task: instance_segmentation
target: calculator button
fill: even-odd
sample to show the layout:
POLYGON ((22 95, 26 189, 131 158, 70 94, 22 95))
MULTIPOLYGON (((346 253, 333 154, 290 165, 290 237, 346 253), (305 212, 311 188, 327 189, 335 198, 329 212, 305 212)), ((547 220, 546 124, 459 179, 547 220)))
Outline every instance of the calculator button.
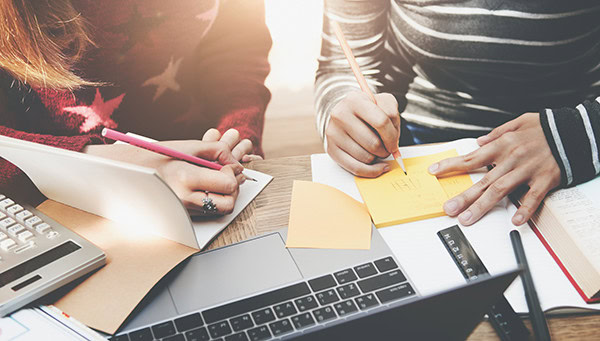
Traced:
POLYGON ((11 249, 12 247, 16 246, 16 243, 11 239, 6 239, 0 242, 0 249, 7 251, 11 249))
POLYGON ((412 288, 409 284, 405 283, 406 284, 402 284, 376 292, 377 296, 382 303, 384 303, 402 298, 409 296, 414 294, 414 290, 412 288))
POLYGON ((357 307, 356 306, 352 300, 346 300, 348 301, 341 302, 334 305, 334 307, 336 310, 339 316, 342 316, 358 311, 357 307))
POLYGON ((305 313, 295 316, 291 318, 292 322, 296 328, 297 329, 299 329, 307 327, 311 325, 315 324, 315 322, 312 316, 309 312, 305 312, 305 313))
POLYGON ((283 334, 293 331, 293 328, 291 323, 288 318, 283 320, 280 320, 276 322, 269 324, 271 330, 274 336, 276 337, 283 334))
POLYGON ((365 263, 367 264, 360 265, 355 267, 354 269, 360 278, 363 278, 371 276, 377 274, 377 271, 374 266, 373 263, 365 263))
POLYGON ((302 312, 309 309, 316 308, 318 305, 314 296, 308 296, 306 297, 300 298, 295 300, 296 306, 297 306, 299 311, 302 312))
POLYGON ((26 219, 32 217, 33 215, 30 211, 26 210, 20 212, 15 215, 16 219, 21 222, 24 223, 26 219))
POLYGON ((297 313, 297 311, 293 303, 291 302, 287 302, 275 306, 273 307, 276 315, 279 318, 283 318, 297 313))
POLYGON ((0 228, 1 226, 4 230, 5 229, 17 222, 15 220, 9 217, 2 220, 0 220, 0 228))
POLYGON ((14 237, 16 237, 18 233, 26 229, 25 228, 23 225, 19 224, 14 224, 16 225, 11 226, 7 229, 8 233, 14 237))
POLYGON ((386 257, 386 258, 375 261, 375 264, 380 272, 384 272, 392 269, 397 268, 397 264, 395 262, 392 257, 386 257))
POLYGON ((393 271, 382 274, 362 280, 358 281, 357 283, 363 293, 366 293, 392 285, 406 281, 405 276, 398 270, 393 271))
POLYGON ((7 213, 14 216, 17 213, 21 211, 23 211, 23 207, 20 205, 16 204, 11 206, 6 209, 7 213))
POLYGON ((48 230, 50 229, 50 225, 47 224, 47 223, 43 223, 36 226, 35 227, 36 231, 39 233, 44 233, 48 230))
POLYGON ((42 219, 36 216, 34 216, 25 220, 25 225, 29 227, 29 228, 33 228, 34 226, 35 225, 43 221, 42 220, 42 219))
POLYGON ((6 239, 8 237, 5 233, 1 232, 0 233, 0 241, 6 239))
POLYGON ((57 231, 51 230, 46 234, 46 236, 49 240, 50 239, 56 238, 59 234, 57 231))
POLYGON ((18 234, 18 238, 23 242, 26 242, 34 237, 33 233, 27 230, 24 231, 18 234))
POLYGON ((355 298, 355 301, 361 310, 365 310, 370 308, 379 304, 374 294, 371 293, 366 295, 355 298))
POLYGON ((14 248, 14 253, 18 254, 35 246, 35 243, 32 241, 31 241, 24 245, 22 245, 20 246, 15 249, 14 248))
POLYGON ((337 280, 340 285, 343 284, 356 280, 357 278, 352 269, 347 269, 342 271, 341 271, 334 274, 337 280))
POLYGON ((336 317, 336 314, 334 310, 331 306, 327 306, 322 308, 314 310, 313 309, 313 314, 315 318, 316 318, 318 322, 324 322, 328 320, 332 319, 336 317))
POLYGON ((13 205, 14 203, 14 201, 8 198, 6 198, 0 201, 0 208, 5 209, 9 206, 13 205))

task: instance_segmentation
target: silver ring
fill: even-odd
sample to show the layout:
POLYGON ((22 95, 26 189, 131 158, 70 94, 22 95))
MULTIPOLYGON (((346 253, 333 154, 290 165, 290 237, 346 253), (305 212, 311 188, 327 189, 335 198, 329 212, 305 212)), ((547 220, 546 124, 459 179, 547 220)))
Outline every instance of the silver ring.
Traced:
POLYGON ((206 197, 202 199, 203 204, 202 209, 203 207, 203 213, 206 214, 214 214, 218 211, 217 210, 216 206, 212 200, 208 195, 210 193, 207 191, 205 191, 206 195, 206 197))

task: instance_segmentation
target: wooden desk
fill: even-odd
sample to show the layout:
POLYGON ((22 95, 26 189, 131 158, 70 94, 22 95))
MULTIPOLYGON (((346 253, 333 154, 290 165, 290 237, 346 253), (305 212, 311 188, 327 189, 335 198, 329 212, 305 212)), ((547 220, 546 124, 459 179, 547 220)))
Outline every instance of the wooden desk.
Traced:
MULTIPOLYGON (((298 156, 294 157, 280 158, 253 162, 248 167, 271 175, 275 178, 264 190, 230 225, 208 248, 214 248, 241 241, 254 236, 282 228, 287 226, 289 215, 289 209, 292 185, 293 180, 312 180, 310 160, 310 156, 298 156)), ((548 316, 549 326, 553 340, 585 340, 600 339, 600 314, 580 316, 569 315, 559 316, 548 316)), ((489 322, 482 322, 470 336, 468 340, 499 340, 489 322)), ((526 324, 530 327, 527 319, 526 324)))

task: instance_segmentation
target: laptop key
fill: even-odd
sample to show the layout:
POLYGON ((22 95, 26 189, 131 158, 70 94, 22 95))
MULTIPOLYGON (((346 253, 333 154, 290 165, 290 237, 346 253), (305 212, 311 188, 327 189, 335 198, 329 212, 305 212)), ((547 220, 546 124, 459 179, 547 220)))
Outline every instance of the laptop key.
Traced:
POLYGON ((176 335, 170 336, 166 338, 165 338, 161 341, 186 341, 184 335, 182 334, 178 334, 176 335))
POLYGON ((414 291, 408 282, 403 284, 398 285, 376 292, 377 296, 382 303, 384 303, 406 297, 414 294, 414 291))
POLYGON ((357 311, 358 310, 356 306, 352 300, 348 300, 335 304, 334 307, 340 317, 357 311))
POLYGON ((283 319, 285 320, 280 320, 269 324, 269 326, 272 332, 273 336, 277 337, 277 336, 293 331, 293 328, 291 323, 289 319, 283 319))
POLYGON ((377 299, 373 293, 369 293, 369 294, 355 298, 355 301, 361 310, 365 310, 378 305, 379 303, 377 299))
POLYGON ((278 318, 281 318, 296 314, 297 312, 296 308, 292 302, 287 302, 280 304, 273 307, 275 313, 278 318))
POLYGON ((221 321, 208 326, 208 330, 210 335, 212 338, 216 338, 224 336, 232 333, 232 331, 228 321, 221 321))
POLYGON ((349 283, 349 284, 336 288, 341 299, 345 299, 350 298, 356 296, 360 294, 360 292, 354 283, 349 283))
POLYGON ((231 335, 225 337, 225 341, 247 341, 249 340, 248 337, 245 332, 241 332, 239 333, 238 333, 231 335))
POLYGON ((181 332, 189 330, 203 325, 203 321, 201 316, 199 313, 195 313, 186 316, 175 319, 174 322, 177 329, 177 331, 181 332))
POLYGON ((402 282, 406 281, 405 277, 400 270, 393 271, 382 274, 362 280, 358 281, 357 283, 363 293, 366 293, 402 282))
POLYGON ((206 341, 210 340, 210 337, 206 328, 202 327, 203 328, 199 328, 186 332, 185 335, 187 341, 206 341))
POLYGON ((254 325, 251 318, 249 314, 245 314, 245 315, 230 319, 230 323, 233 330, 236 332, 253 327, 254 325))
POLYGON ((252 313, 252 318, 253 316, 254 322, 258 325, 263 324, 274 320, 276 318, 275 317, 271 309, 272 308, 267 308, 252 313))
POLYGON ((297 306, 299 311, 302 312, 310 309, 315 308, 319 305, 318 304, 314 296, 311 296, 313 295, 301 298, 295 300, 296 306, 297 306))
POLYGON ((172 321, 167 321, 162 323, 155 325, 151 327, 155 338, 161 339, 162 338, 173 335, 176 333, 175 326, 174 326, 172 321))
POLYGON ((322 308, 314 310, 312 312, 315 318, 319 323, 324 322, 328 320, 336 318, 337 316, 334 310, 331 306, 327 306, 322 308))
POLYGON ((308 282, 310 286, 314 292, 320 291, 337 285, 336 281, 335 280, 332 275, 326 275, 321 277, 310 280, 308 282))
POLYGON ((292 322, 296 328, 297 329, 301 329, 312 325, 316 323, 315 322, 312 316, 309 312, 308 312, 295 316, 291 318, 292 322))
POLYGON ((335 291, 336 290, 331 289, 317 294, 317 299, 321 305, 326 305, 334 302, 339 301, 339 298, 335 291))
POLYGON ((249 337, 251 341, 259 341, 266 340, 272 337, 271 333, 266 325, 251 329, 247 331, 249 337))
POLYGON ((380 272, 384 272, 398 267, 396 263, 392 257, 388 257, 381 259, 374 262, 380 272))
POLYGON ((367 263, 354 267, 354 269, 357 274, 359 278, 363 278, 371 276, 377 274, 377 271, 373 263, 367 263))
POLYGON ((357 277, 352 269, 345 269, 334 274, 337 280, 340 285, 343 284, 353 281, 357 279, 357 277))
POLYGON ((146 328, 139 330, 129 333, 129 339, 132 341, 150 341, 154 340, 152 333, 150 329, 151 328, 146 328))

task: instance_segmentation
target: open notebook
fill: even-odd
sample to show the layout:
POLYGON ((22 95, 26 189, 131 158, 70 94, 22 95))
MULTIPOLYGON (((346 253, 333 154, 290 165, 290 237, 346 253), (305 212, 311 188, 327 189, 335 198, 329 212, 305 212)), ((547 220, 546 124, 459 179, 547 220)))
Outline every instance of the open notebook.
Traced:
MULTIPOLYGON (((465 280, 436 233, 440 230, 456 225, 460 225, 457 219, 446 216, 432 218, 379 228, 379 231, 411 278, 423 296, 452 286, 462 284, 465 280)), ((600 310, 600 305, 588 304, 580 296, 532 230, 527 225, 519 227, 533 277, 543 311, 561 308, 576 308, 600 310)), ((506 198, 478 222, 468 227, 460 226, 463 232, 491 274, 496 274, 515 267, 516 263, 508 232, 515 228, 510 221, 516 209, 506 198)), ((332 186, 362 202, 362 198, 352 175, 341 168, 326 154, 316 154, 311 156, 313 181, 332 186)), ((474 139, 463 139, 444 144, 429 146, 417 146, 400 148, 403 158, 408 158, 455 150, 461 155, 468 153, 478 148, 474 139)), ((528 311, 520 279, 517 279, 504 294, 517 313, 527 313, 528 311)), ((483 177, 483 173, 470 173, 473 182, 477 182, 483 177)))

